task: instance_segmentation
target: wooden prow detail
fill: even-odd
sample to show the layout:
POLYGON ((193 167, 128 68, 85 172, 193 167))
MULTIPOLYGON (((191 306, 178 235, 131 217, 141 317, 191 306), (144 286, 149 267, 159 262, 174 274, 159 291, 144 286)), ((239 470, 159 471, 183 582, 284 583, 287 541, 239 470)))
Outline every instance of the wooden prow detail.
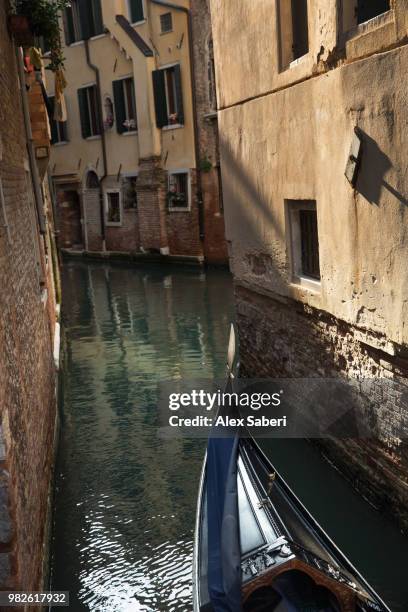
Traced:
POLYGON ((341 612, 356 612, 356 606, 357 600, 356 593, 348 586, 328 577, 299 559, 292 559, 286 563, 270 570, 257 578, 251 581, 243 587, 243 602, 244 604, 253 593, 259 589, 265 587, 269 587, 273 588, 273 582, 278 576, 292 570, 298 570, 309 576, 318 586, 326 587, 336 598, 340 606, 341 612))

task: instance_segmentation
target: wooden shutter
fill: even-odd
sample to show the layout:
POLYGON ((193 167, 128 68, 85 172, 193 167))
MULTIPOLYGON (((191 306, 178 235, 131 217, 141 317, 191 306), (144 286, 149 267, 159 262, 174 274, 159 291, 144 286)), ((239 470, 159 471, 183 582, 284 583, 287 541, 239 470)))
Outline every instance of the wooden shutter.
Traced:
POLYGON ((94 35, 98 35, 104 33, 103 17, 102 15, 101 0, 92 0, 92 7, 94 27, 94 35))
POLYGON ((69 7, 64 10, 63 15, 63 22, 64 28, 65 42, 67 46, 72 44, 75 40, 75 34, 73 18, 72 9, 73 8, 69 7))
POLYGON ((82 137, 87 139, 91 134, 91 127, 90 123, 88 103, 87 94, 87 88, 83 88, 78 90, 78 96, 80 116, 81 127, 82 137))
POLYGON ((177 115, 178 115, 177 119, 178 123, 184 125, 184 115, 183 98, 181 76, 181 68, 179 64, 174 67, 175 87, 176 93, 177 115))
POLYGON ((143 0, 129 0, 130 18, 131 22, 134 23, 141 21, 144 19, 143 3, 143 0))
POLYGON ((126 118, 126 113, 124 96, 123 87, 123 80, 113 81, 113 91, 114 97, 115 113, 117 132, 121 134, 127 131, 124 125, 126 118))
POLYGON ((164 70, 156 70, 152 72, 154 95, 156 118, 156 123, 157 127, 161 128, 164 126, 168 125, 167 107, 165 85, 164 70))
POLYGON ((78 0, 79 13, 80 17, 81 33, 81 40, 89 39, 93 34, 93 29, 92 8, 90 0, 78 0))

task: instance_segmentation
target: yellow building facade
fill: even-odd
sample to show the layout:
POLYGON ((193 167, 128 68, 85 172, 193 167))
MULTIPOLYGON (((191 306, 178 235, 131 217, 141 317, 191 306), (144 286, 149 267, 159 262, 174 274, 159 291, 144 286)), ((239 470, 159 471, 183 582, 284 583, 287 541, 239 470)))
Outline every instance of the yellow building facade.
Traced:
MULTIPOLYGON (((205 253, 205 226, 204 202, 200 164, 197 122, 199 112, 194 94, 195 82, 192 61, 192 35, 194 27, 189 2, 185 0, 177 5, 156 0, 93 0, 89 2, 74 0, 63 16, 65 69, 68 86, 65 90, 67 122, 54 124, 51 167, 60 214, 60 247, 69 249, 185 256, 201 262, 205 253)), ((218 200, 211 214, 219 217, 219 225, 223 222, 218 200)), ((224 239, 217 249, 225 260, 224 239)))

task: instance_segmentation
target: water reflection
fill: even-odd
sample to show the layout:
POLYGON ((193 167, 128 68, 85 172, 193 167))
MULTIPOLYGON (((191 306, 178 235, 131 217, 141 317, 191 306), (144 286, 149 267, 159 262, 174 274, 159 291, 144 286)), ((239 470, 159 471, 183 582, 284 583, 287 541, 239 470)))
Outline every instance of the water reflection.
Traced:
POLYGON ((161 440, 157 438, 157 383, 164 379, 186 377, 218 377, 223 374, 229 323, 232 317, 232 292, 230 276, 221 270, 204 273, 186 271, 170 272, 155 268, 146 270, 98 265, 68 264, 64 269, 64 324, 67 352, 64 366, 62 395, 63 433, 59 454, 53 572, 53 588, 71 590, 71 609, 118 611, 187 611, 191 605, 191 561, 196 492, 203 452, 203 441, 179 440, 161 440))

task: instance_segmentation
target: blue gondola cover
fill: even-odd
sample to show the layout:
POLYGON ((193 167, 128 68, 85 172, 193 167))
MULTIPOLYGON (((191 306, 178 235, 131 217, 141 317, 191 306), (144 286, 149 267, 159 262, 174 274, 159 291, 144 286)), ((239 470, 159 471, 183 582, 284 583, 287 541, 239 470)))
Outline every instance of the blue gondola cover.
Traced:
POLYGON ((237 466, 239 435, 238 431, 228 431, 229 437, 213 437, 209 439, 207 454, 207 501, 208 523, 208 583, 210 598, 215 612, 238 612, 242 611, 241 594, 241 556, 239 532, 239 523, 237 481, 237 466))

